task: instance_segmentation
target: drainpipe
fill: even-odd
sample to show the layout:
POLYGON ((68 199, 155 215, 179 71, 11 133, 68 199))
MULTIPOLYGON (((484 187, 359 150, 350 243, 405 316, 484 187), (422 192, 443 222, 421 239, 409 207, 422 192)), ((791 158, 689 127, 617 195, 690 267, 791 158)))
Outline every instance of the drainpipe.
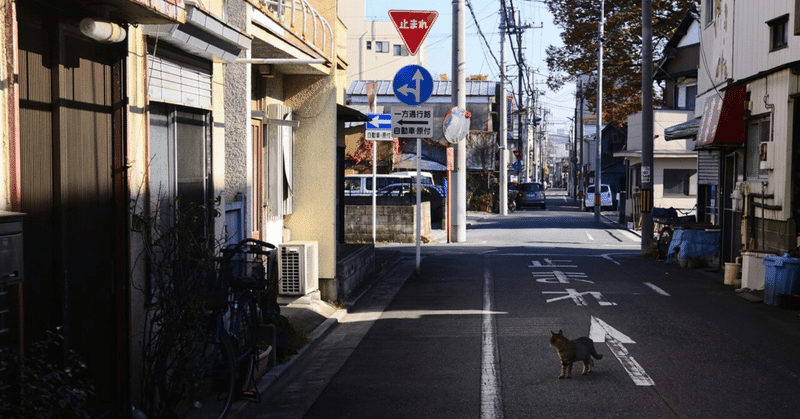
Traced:
MULTIPOLYGON (((775 114, 775 105, 769 102, 768 83, 769 75, 765 80, 766 87, 765 88, 766 92, 763 99, 764 101, 765 108, 769 110, 770 116, 770 126, 768 142, 772 143, 773 137, 775 114)), ((761 190, 762 224, 762 236, 761 247, 766 251, 765 234, 765 226, 766 222, 765 215, 765 191, 769 181, 763 181, 761 190)), ((773 149, 774 154, 774 146, 773 149)))

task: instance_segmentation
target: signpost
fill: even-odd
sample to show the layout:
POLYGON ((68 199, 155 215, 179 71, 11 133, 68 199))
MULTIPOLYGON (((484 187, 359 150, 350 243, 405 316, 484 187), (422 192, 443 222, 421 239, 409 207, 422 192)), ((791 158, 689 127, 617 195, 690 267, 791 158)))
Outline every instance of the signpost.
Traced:
MULTIPOLYGON (((396 74, 393 81, 393 90, 396 97, 402 102, 413 108, 399 107, 392 107, 391 130, 391 136, 399 138, 417 138, 417 158, 416 201, 417 205, 416 218, 416 274, 420 273, 421 200, 421 138, 432 138, 433 128, 433 109, 418 107, 430 98, 433 91, 433 78, 425 68, 417 65, 409 65, 400 69, 396 74)), ((389 15, 411 56, 415 55, 439 14, 435 11, 418 11, 390 10, 389 15)))
POLYGON ((392 106, 391 130, 393 137, 400 138, 432 138, 433 128, 433 109, 429 107, 410 107, 392 106))
POLYGON ((402 102, 407 105, 412 106, 420 105, 429 99, 433 90, 433 80, 431 74, 423 67, 416 65, 408 65, 399 70, 396 74, 393 80, 393 90, 396 97, 402 102))
POLYGON ((438 12, 432 11, 390 10, 388 13, 398 32, 403 40, 411 56, 416 55, 420 45, 422 44, 434 22, 438 16, 438 12))
POLYGON ((366 123, 366 140, 387 141, 392 141, 392 114, 366 114, 373 120, 366 123))

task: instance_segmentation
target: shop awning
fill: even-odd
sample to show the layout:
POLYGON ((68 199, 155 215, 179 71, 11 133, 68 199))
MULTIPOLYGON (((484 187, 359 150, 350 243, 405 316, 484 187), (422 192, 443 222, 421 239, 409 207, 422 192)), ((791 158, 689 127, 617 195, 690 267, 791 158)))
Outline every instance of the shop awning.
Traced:
POLYGON ((714 95, 707 100, 703 111, 702 122, 698 131, 695 149, 716 149, 738 147, 744 146, 745 134, 744 118, 746 114, 745 104, 746 96, 746 86, 742 85, 725 90, 723 99, 718 95, 714 95))
POLYGON ((695 138, 701 125, 702 119, 700 118, 696 118, 680 124, 665 128, 664 133, 666 141, 684 139, 691 139, 695 138))

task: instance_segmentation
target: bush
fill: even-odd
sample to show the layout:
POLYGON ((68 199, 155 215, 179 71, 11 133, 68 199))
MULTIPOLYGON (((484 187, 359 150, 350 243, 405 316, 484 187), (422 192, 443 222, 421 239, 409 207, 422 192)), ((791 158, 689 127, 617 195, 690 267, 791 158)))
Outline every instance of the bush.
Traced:
POLYGON ((45 339, 30 346, 25 357, 9 349, 0 349, 0 370, 5 370, 4 383, 0 382, 0 418, 89 418, 88 407, 89 398, 94 394, 94 387, 85 364, 74 350, 65 351, 63 347, 63 338, 58 332, 60 328, 55 331, 46 331, 45 339))

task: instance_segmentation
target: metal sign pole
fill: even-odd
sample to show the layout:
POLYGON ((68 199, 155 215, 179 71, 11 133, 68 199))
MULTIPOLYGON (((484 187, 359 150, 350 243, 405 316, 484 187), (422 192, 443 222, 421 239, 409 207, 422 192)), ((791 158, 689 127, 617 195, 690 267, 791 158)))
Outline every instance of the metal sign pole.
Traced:
POLYGON ((416 146, 417 150, 416 163, 416 263, 415 272, 418 276, 420 273, 421 251, 421 184, 421 137, 417 137, 417 142, 416 146))

